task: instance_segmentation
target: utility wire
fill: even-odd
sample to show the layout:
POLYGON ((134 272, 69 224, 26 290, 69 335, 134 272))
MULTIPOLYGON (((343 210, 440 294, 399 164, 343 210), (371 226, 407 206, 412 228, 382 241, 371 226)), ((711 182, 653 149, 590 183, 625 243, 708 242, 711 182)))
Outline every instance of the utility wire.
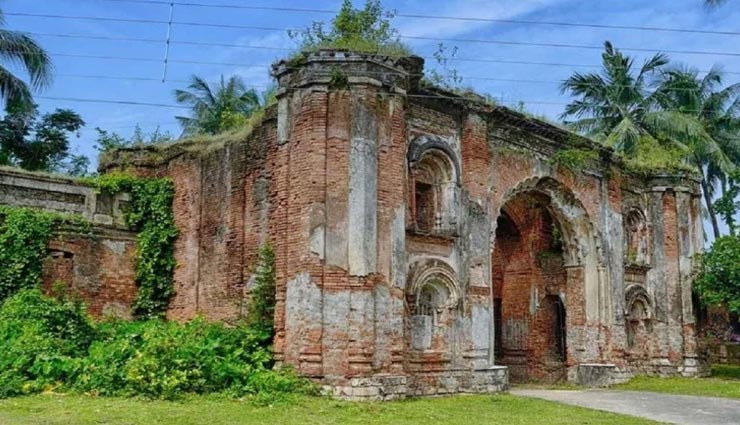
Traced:
POLYGON ((121 100, 97 99, 70 97, 44 96, 37 96, 37 98, 47 100, 63 101, 87 103, 95 103, 114 104, 125 105, 146 106, 167 108, 186 109, 191 109, 186 106, 158 103, 144 102, 121 100))
MULTIPOLYGON (((462 62, 493 63, 558 67, 567 67, 600 68, 602 65, 549 62, 544 62, 487 58, 469 58, 447 57, 443 60, 454 60, 462 62)), ((65 34, 25 32, 30 35, 45 37, 54 37, 134 42, 142 42, 156 44, 163 43, 162 39, 149 39, 122 37, 98 36, 92 36, 76 34, 65 34)), ((203 46, 208 47, 222 47, 267 50, 290 52, 294 49, 270 46, 249 45, 228 43, 217 43, 183 40, 172 40, 170 44, 203 46)), ((169 62, 208 65, 254 67, 268 67, 272 64, 256 65, 251 65, 240 63, 210 62, 205 61, 177 60, 170 59, 169 62)), ((143 61, 150 62, 154 61, 161 62, 160 60, 141 58, 84 55, 62 53, 53 53, 52 55, 62 56, 143 61)), ((724 74, 733 75, 740 75, 738 71, 723 71, 724 74)), ((419 56, 427 60, 437 60, 437 57, 419 56)), ((401 55, 383 55, 400 59, 401 55)), ((466 79, 484 79, 477 77, 462 77, 466 79)), ((709 70, 703 70, 698 72, 705 73, 709 70)), ((424 74, 414 74, 419 77, 424 74)))
MULTIPOLYGON (((418 19, 448 20, 455 21, 500 23, 526 25, 538 25, 572 27, 604 29, 634 30, 641 31, 686 33, 693 34, 704 34, 729 36, 739 36, 740 32, 731 31, 702 30, 698 29, 621 25, 599 24, 573 22, 543 21, 508 19, 450 16, 402 13, 395 13, 395 17, 418 19)), ((289 7, 253 6, 226 4, 207 4, 192 2, 177 2, 178 6, 191 7, 220 8, 287 12, 308 13, 337 14, 337 10, 289 7)), ((100 0, 110 2, 168 5, 168 1, 148 0, 100 0)))
MULTIPOLYGON (((460 43, 476 43, 538 47, 602 50, 604 46, 582 45, 559 43, 543 43, 512 41, 508 40, 476 39, 448 38, 409 36, 400 35, 401 38, 434 41, 442 41, 460 43)), ((141 19, 77 16, 8 12, 4 15, 11 16, 38 17, 42 18, 57 19, 89 20, 132 23, 144 23, 169 24, 170 21, 141 19)), ((740 53, 730 52, 687 50, 677 50, 631 47, 623 47, 619 50, 642 52, 661 52, 671 54, 704 55, 736 57, 740 57, 740 53)), ((180 25, 202 27, 209 27, 274 31, 301 31, 299 29, 222 24, 195 22, 172 21, 171 25, 180 25)), ((450 58, 450 60, 464 60, 459 58, 450 58)), ((470 61, 473 59, 464 59, 470 61)))
MULTIPOLYGON (((161 79, 149 77, 130 76, 97 75, 83 74, 54 74, 58 77, 68 78, 91 79, 131 81, 146 81, 162 83, 161 79)), ((460 77, 465 80, 475 80, 514 83, 527 84, 556 85, 561 85, 564 81, 548 80, 539 80, 523 79, 507 78, 485 77, 460 77)), ((188 80, 168 79, 167 83, 189 84, 192 82, 188 80)), ((696 90, 690 88, 676 87, 670 91, 691 92, 696 90)), ((269 85, 260 85, 244 84, 248 87, 259 88, 269 88, 269 85)), ((383 72, 364 71, 363 74, 378 74, 383 75, 383 72)), ((630 87, 625 85, 614 85, 614 87, 630 87)), ((581 85, 596 85, 592 84, 584 83, 581 85)))

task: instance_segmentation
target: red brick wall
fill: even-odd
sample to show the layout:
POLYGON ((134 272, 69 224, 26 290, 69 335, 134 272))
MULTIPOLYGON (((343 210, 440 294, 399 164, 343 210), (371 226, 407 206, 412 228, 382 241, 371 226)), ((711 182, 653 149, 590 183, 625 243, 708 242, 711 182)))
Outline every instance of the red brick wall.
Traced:
POLYGON ((91 314, 96 317, 111 315, 118 317, 130 317, 130 306, 136 295, 136 286, 134 282, 134 255, 136 247, 135 235, 125 231, 99 230, 92 237, 67 233, 56 235, 49 243, 49 255, 43 262, 42 278, 44 291, 51 292, 56 284, 61 284, 65 290, 85 301, 91 314))
POLYGON ((549 200, 540 196, 522 194, 506 203, 503 209, 512 220, 506 219, 499 221, 501 227, 496 234, 496 247, 492 255, 493 287, 494 297, 501 300, 501 316, 503 329, 509 329, 506 335, 499 335, 502 350, 499 363, 511 366, 511 380, 516 381, 539 380, 555 380, 564 377, 565 365, 558 356, 556 337, 557 312, 555 302, 561 293, 566 292, 566 272, 563 266, 563 257, 553 250, 552 219, 545 209, 549 200), (532 301, 538 304, 532 315, 532 301))

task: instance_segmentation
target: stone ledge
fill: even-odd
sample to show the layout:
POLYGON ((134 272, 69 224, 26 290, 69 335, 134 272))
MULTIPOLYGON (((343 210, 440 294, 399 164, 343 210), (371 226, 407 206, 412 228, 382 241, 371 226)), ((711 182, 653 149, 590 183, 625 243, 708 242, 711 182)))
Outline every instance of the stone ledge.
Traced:
POLYGON ((399 375, 378 375, 367 377, 359 377, 351 378, 340 383, 327 383, 322 388, 322 392, 327 395, 346 400, 355 401, 386 401, 402 399, 409 397, 449 395, 463 393, 494 393, 508 390, 508 367, 495 365, 474 370, 466 369, 422 373, 411 376, 399 375))
POLYGON ((576 380, 576 384, 588 387, 607 387, 613 384, 616 371, 616 365, 612 364, 583 363, 578 365, 576 380))

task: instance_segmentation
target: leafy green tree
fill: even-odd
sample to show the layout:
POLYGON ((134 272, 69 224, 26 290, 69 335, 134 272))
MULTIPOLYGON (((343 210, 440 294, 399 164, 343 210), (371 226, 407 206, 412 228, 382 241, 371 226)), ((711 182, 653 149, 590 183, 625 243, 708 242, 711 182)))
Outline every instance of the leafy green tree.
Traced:
POLYGON ((66 172, 73 171, 82 172, 86 171, 86 159, 72 154, 69 147, 69 139, 70 135, 79 131, 85 124, 81 117, 74 111, 67 109, 57 109, 52 113, 40 116, 36 105, 17 100, 9 103, 6 109, 6 114, 0 121, 0 164, 16 166, 33 171, 45 171, 66 172))
MULTIPOLYGON (((716 196, 716 188, 721 184, 725 184, 740 162, 740 84, 734 84, 724 87, 722 73, 715 68, 701 77, 696 70, 676 68, 667 70, 662 73, 660 84, 657 90, 660 107, 665 110, 676 111, 701 124, 703 131, 696 137, 685 139, 687 150, 685 160, 696 168, 702 176, 701 185, 715 238, 721 235, 713 200, 716 196)), ((728 215, 724 218, 732 220, 728 215)))
POLYGON ((695 283, 695 287, 705 303, 717 305, 726 305, 731 312, 740 313, 740 236, 724 236, 715 240, 713 247, 702 256, 702 264, 700 273, 695 283))
POLYGON ((311 51, 323 48, 344 49, 362 52, 368 52, 404 56, 410 54, 410 50, 401 41, 397 30, 392 27, 390 21, 396 14, 392 11, 384 11, 380 0, 366 0, 364 8, 360 9, 354 8, 351 0, 344 0, 339 12, 334 18, 329 29, 325 29, 324 22, 314 22, 308 29, 296 31, 289 31, 289 36, 299 42, 299 51, 311 51))
MULTIPOLYGON (((49 55, 38 45, 34 39, 27 34, 2 28, 0 28, 0 57, 4 63, 20 66, 26 73, 30 82, 30 86, 20 78, 13 74, 7 67, 0 65, 0 94, 7 104, 14 102, 32 103, 31 89, 40 90, 51 84, 53 67, 49 55)), ((0 11, 0 27, 4 26, 5 20, 2 11, 0 11)))
POLYGON ((634 156, 641 144, 671 148, 687 149, 686 141, 707 137, 702 125, 691 117, 676 111, 661 109, 659 100, 662 92, 651 89, 651 84, 670 60, 664 54, 657 54, 646 61, 639 69, 635 70, 634 60, 622 53, 607 41, 602 56, 602 71, 598 73, 575 74, 563 82, 561 90, 579 98, 566 106, 561 118, 565 120, 570 117, 576 117, 575 121, 566 122, 571 128, 586 134, 627 156, 634 156))
POLYGON ((260 97, 254 89, 248 89, 242 79, 237 76, 233 76, 226 80, 222 75, 219 86, 212 88, 204 78, 193 75, 187 90, 177 89, 174 93, 177 103, 187 106, 191 109, 191 115, 187 117, 176 117, 183 129, 184 135, 203 134, 216 134, 243 126, 251 115, 260 108, 260 97))

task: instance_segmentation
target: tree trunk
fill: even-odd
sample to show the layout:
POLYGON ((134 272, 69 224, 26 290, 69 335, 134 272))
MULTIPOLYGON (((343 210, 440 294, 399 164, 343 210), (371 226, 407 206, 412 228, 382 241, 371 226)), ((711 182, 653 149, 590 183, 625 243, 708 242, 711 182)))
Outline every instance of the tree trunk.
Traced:
POLYGON ((708 184, 705 178, 703 169, 701 172, 701 186, 705 201, 707 210, 709 215, 715 239, 719 238, 721 236, 718 221, 708 189, 708 184))

